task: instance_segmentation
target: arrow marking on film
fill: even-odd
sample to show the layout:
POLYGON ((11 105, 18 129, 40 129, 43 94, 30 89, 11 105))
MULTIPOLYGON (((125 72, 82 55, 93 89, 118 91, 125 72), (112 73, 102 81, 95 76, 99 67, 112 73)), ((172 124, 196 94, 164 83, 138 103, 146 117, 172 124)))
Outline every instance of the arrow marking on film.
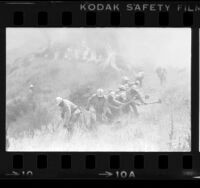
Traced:
POLYGON ((8 173, 5 175, 10 176, 19 176, 21 174, 15 171, 11 171, 13 172, 10 174, 8 173))
POLYGON ((103 173, 99 173, 98 175, 102 176, 109 177, 113 175, 113 173, 106 171, 103 173))

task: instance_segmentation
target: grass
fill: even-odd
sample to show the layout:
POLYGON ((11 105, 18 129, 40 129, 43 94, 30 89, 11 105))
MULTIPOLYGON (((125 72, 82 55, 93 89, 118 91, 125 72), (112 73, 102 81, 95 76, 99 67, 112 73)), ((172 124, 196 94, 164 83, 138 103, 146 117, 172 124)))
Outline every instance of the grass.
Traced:
MULTIPOLYGON (((102 69, 92 63, 86 63, 73 59, 69 61, 61 59, 56 61, 39 58, 35 58, 28 67, 20 66, 25 62, 19 61, 12 67, 10 64, 7 76, 7 104, 6 119, 7 137, 9 141, 8 151, 190 151, 191 138, 190 95, 190 78, 189 71, 185 69, 180 74, 176 69, 168 67, 167 83, 161 87, 155 73, 153 65, 146 67, 138 67, 145 72, 144 85, 141 91, 143 96, 146 94, 150 95, 149 102, 159 99, 163 100, 161 104, 147 105, 138 107, 140 114, 139 119, 128 119, 122 116, 121 123, 114 125, 106 124, 98 125, 95 130, 85 129, 85 126, 76 125, 73 136, 70 138, 67 132, 63 127, 58 108, 55 103, 55 97, 59 96, 70 99, 77 104, 84 107, 88 98, 98 87, 115 89, 118 86, 121 75, 113 70, 109 67, 102 69), (30 83, 36 84, 34 98, 30 100, 27 95, 28 91, 28 87, 30 83)), ((130 78, 134 77, 131 71, 126 73, 130 78)))

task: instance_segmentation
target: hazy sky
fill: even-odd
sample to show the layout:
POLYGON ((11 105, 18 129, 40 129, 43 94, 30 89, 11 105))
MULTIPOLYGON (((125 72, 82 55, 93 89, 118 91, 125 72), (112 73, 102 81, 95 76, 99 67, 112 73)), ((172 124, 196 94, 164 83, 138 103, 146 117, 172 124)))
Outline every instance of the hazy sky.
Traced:
POLYGON ((85 36, 89 37, 91 44, 96 45, 94 44, 105 42, 110 43, 113 48, 116 48, 118 53, 129 59, 130 63, 132 62, 139 61, 144 58, 156 64, 168 65, 172 66, 183 67, 190 67, 191 61, 191 30, 183 28, 7 28, 6 33, 7 37, 7 50, 18 49, 25 49, 28 51, 34 51, 41 48, 46 46, 49 38, 53 42, 57 42, 68 43, 66 42, 74 43, 72 41, 81 42, 85 36))

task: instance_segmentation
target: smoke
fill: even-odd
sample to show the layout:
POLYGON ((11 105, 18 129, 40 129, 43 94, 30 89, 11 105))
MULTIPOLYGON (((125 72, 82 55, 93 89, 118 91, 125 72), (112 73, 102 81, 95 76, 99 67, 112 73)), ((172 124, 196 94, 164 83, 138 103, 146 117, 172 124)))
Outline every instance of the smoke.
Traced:
POLYGON ((52 45, 56 43, 63 43, 71 45, 79 45, 83 42, 86 42, 87 46, 95 50, 99 48, 105 48, 105 46, 110 46, 111 49, 122 56, 129 60, 128 63, 135 64, 135 63, 140 64, 143 57, 149 59, 153 64, 166 66, 189 67, 190 63, 191 43, 191 30, 183 28, 179 29, 171 28, 144 28, 146 29, 138 28, 117 28, 119 29, 111 28, 97 28, 93 29, 89 28, 41 28, 40 29, 34 28, 7 28, 6 33, 7 31, 7 50, 19 48, 23 51, 36 50, 42 47, 46 47, 50 44, 52 45))
MULTIPOLYGON (((102 151, 150 151, 189 150, 190 145, 183 149, 179 145, 180 141, 176 141, 177 145, 172 148, 168 147, 169 133, 173 132, 171 142, 181 136, 179 129, 182 126, 190 136, 190 122, 188 102, 190 102, 190 47, 190 29, 162 29, 150 28, 146 29, 114 28, 70 28, 26 29, 7 28, 7 66, 7 73, 7 99, 11 100, 17 96, 22 100, 9 108, 9 116, 12 126, 8 135, 11 145, 9 150, 17 151, 21 150, 28 151, 56 151, 54 150, 67 151, 93 150, 102 151), (61 97, 69 99, 75 103, 84 107, 89 97, 100 87, 106 90, 112 89, 116 90, 120 82, 121 76, 126 75, 134 80, 134 74, 139 71, 145 71, 144 84, 142 90, 142 95, 149 94, 151 100, 162 98, 164 104, 152 106, 142 106, 138 108, 141 115, 139 119, 130 119, 130 121, 122 117, 119 125, 102 124, 98 126, 96 132, 79 129, 76 130, 71 140, 66 135, 66 131, 62 127, 58 129, 60 122, 60 118, 59 110, 55 103, 55 97, 61 97), (26 110, 27 103, 30 102, 26 99, 27 91, 27 87, 34 81, 37 108, 34 112, 30 110, 26 110), (162 88, 159 84, 159 79, 154 72, 157 65, 162 66, 167 68, 167 84, 162 88), (175 131, 170 130, 171 121, 170 116, 169 105, 173 106, 175 131), (44 48, 49 48, 51 52, 50 56, 46 58, 47 53, 42 54, 44 48), (62 53, 66 51, 66 49, 70 49, 69 57, 65 58, 62 53), (23 135, 19 137, 12 137, 18 130, 23 135), (30 136, 27 131, 32 127, 34 133, 30 136), (84 59, 83 54, 87 52, 89 48, 88 56, 84 59), (19 108, 24 109, 19 115, 19 108), (39 56, 32 56, 38 52, 39 56), (21 57, 18 61, 15 61, 17 57, 21 57)), ((183 136, 183 141, 185 138, 188 136, 183 136)))

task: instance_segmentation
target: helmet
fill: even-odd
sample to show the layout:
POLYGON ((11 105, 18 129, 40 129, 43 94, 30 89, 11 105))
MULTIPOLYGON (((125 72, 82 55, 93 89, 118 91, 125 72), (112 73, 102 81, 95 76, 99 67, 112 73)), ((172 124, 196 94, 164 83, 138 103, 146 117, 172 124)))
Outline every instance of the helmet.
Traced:
POLYGON ((60 97, 57 97, 56 100, 57 105, 58 105, 64 100, 60 97))
POLYGON ((29 87, 30 89, 34 88, 34 85, 31 84, 29 87))
POLYGON ((126 92, 123 92, 119 95, 125 100, 127 99, 127 97, 126 92))
POLYGON ((135 85, 140 85, 140 81, 138 79, 135 83, 135 85))
POLYGON ((129 78, 127 76, 123 76, 125 77, 122 77, 122 83, 125 84, 129 82, 129 78))
POLYGON ((127 88, 123 85, 120 85, 119 88, 120 91, 125 91, 126 89, 127 88))
POLYGON ((110 92, 110 96, 115 97, 115 93, 116 92, 112 91, 110 92))
POLYGON ((137 90, 138 89, 138 85, 134 84, 134 86, 133 84, 131 88, 137 90))
POLYGON ((104 90, 100 88, 97 90, 97 96, 99 97, 103 97, 104 95, 104 90))
POLYGON ((135 81, 131 81, 133 82, 129 82, 128 85, 130 87, 135 84, 135 81))

